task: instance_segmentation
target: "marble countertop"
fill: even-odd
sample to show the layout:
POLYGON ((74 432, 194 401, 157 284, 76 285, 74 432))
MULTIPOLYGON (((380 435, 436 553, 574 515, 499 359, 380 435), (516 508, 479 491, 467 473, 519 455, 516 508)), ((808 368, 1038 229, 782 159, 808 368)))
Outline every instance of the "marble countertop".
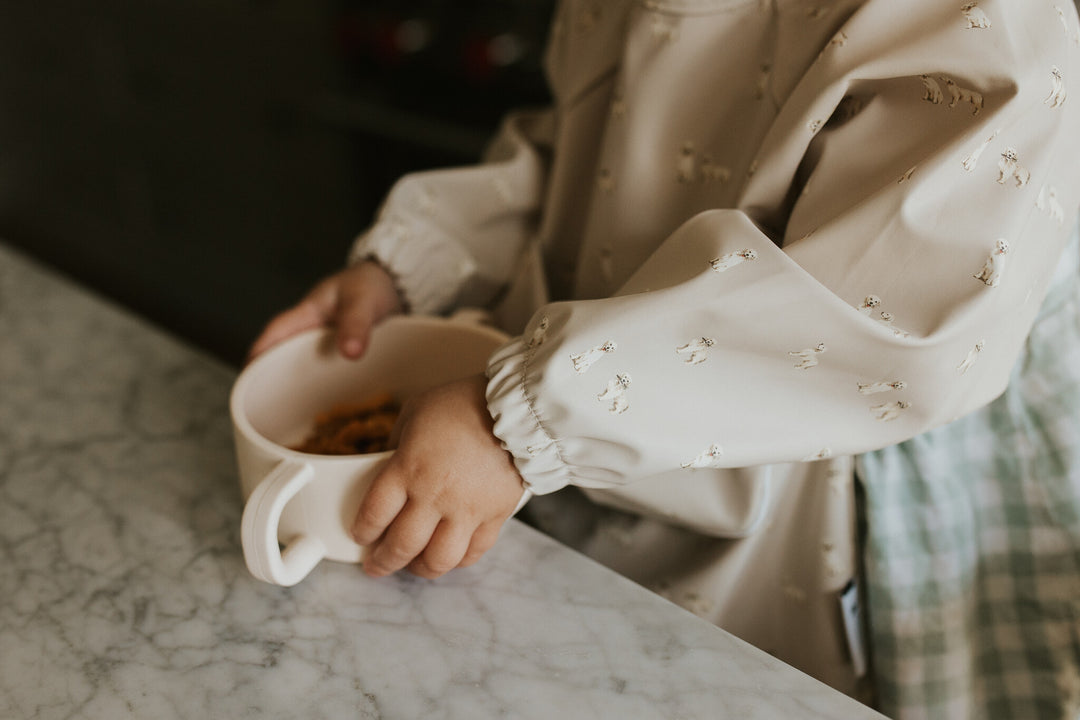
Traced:
POLYGON ((477 565, 432 582, 405 575, 372 581, 353 566, 324 562, 297 587, 281 588, 256 581, 246 571, 239 545, 240 500, 226 403, 235 372, 0 244, 0 618, 0 719, 350 718, 872 718, 881 716, 517 522, 508 523, 496 548, 477 565))

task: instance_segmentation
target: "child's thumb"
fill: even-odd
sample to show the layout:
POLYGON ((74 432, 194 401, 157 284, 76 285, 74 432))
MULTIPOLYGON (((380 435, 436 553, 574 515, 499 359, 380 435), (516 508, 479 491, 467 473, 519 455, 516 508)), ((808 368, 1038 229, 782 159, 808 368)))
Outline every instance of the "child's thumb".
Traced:
POLYGON ((347 358, 359 358, 368 347, 370 334, 374 326, 389 315, 403 311, 401 299, 389 273, 374 261, 367 261, 349 268, 338 276, 336 314, 335 322, 338 333, 338 346, 341 353, 347 358))
POLYGON ((340 299, 336 321, 337 331, 337 342, 339 350, 345 357, 352 359, 360 358, 367 349, 372 328, 381 319, 377 312, 377 304, 369 294, 362 291, 355 293, 343 293, 340 299))

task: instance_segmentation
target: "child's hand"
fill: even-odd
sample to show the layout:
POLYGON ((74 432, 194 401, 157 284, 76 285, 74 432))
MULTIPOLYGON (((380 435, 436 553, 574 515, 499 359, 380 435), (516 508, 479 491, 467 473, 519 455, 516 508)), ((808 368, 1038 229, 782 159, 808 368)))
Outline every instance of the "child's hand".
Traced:
POLYGON ((370 331, 376 324, 390 315, 402 312, 401 300, 389 274, 375 262, 367 261, 347 268, 323 280, 297 305, 279 314, 268 323, 249 351, 249 361, 270 347, 308 329, 324 326, 337 327, 337 347, 343 355, 350 358, 359 358, 367 347, 370 331))
POLYGON ((410 399, 399 420, 400 440, 396 451, 376 479, 362 502, 353 527, 353 536, 359 544, 369 546, 363 567, 370 576, 384 576, 406 567, 420 577, 435 578, 454 568, 472 564, 494 545, 502 525, 512 514, 523 493, 523 484, 510 456, 492 433, 492 420, 485 405, 485 377, 477 376, 445 385, 410 399))

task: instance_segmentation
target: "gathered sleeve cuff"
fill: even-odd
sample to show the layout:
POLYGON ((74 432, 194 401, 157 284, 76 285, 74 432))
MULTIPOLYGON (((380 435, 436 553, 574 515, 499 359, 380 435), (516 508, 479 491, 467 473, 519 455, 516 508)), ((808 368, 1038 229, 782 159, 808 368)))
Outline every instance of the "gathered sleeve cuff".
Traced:
POLYGON ((387 214, 356 240, 349 256, 349 265, 373 259, 390 273, 405 304, 411 312, 422 314, 437 314, 452 306, 466 279, 476 275, 476 266, 471 256, 462 245, 451 238, 439 227, 426 222, 421 218, 408 215, 392 216, 387 214))
POLYGON ((528 364, 535 350, 523 336, 513 339, 497 351, 489 361, 488 374, 487 402, 494 419, 494 432, 514 458, 514 462, 528 489, 535 494, 546 494, 572 483, 570 468, 560 455, 559 448, 534 410, 534 400, 530 386, 528 364))
POLYGON ((508 283, 533 232, 546 187, 547 149, 552 131, 552 118, 548 112, 522 113, 509 115, 479 165, 414 173, 401 178, 391 190, 380 209, 374 224, 358 238, 349 254, 349 264, 373 258, 392 274, 406 303, 413 312, 429 314, 442 313, 458 305, 486 306, 508 283))

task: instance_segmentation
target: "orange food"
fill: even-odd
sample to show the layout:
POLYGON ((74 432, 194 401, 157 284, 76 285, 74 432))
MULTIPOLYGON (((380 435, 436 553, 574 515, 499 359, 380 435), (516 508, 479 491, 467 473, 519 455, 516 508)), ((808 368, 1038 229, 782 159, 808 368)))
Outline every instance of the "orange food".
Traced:
POLYGON ((360 402, 339 404, 315 417, 315 428, 302 443, 291 448, 301 452, 328 455, 345 455, 381 452, 390 449, 390 437, 400 411, 400 404, 388 393, 384 393, 360 402))

